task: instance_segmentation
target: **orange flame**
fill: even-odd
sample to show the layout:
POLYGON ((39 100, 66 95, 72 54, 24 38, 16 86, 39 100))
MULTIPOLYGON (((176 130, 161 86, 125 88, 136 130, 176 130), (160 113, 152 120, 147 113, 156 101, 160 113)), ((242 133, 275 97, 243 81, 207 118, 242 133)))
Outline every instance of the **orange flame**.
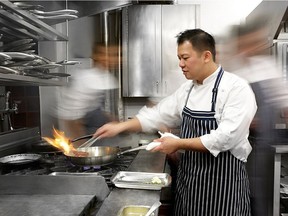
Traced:
POLYGON ((58 130, 53 127, 53 134, 54 138, 44 137, 42 138, 50 144, 59 149, 66 154, 69 154, 71 152, 77 151, 76 150, 71 143, 69 138, 66 137, 64 132, 58 130))

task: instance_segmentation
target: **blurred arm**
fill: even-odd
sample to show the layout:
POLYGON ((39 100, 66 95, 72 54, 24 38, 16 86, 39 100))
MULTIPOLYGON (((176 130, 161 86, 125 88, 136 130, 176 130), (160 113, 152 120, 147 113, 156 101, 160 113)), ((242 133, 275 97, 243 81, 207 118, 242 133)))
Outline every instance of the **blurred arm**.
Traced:
POLYGON ((113 122, 106 124, 97 130, 94 135, 95 137, 99 137, 98 136, 102 138, 107 137, 112 137, 122 132, 138 132, 142 130, 141 124, 137 118, 136 118, 123 122, 113 122))

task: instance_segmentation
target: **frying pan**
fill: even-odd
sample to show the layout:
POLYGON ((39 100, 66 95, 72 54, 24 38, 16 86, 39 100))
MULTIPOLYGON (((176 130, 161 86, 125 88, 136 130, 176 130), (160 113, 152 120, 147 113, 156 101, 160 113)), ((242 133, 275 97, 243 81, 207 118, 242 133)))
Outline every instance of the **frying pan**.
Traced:
POLYGON ((0 164, 5 165, 22 165, 32 163, 37 161, 41 159, 42 156, 38 154, 30 154, 26 153, 28 154, 16 154, 5 156, 1 158, 0 159, 0 164))
POLYGON ((41 65, 44 64, 55 64, 68 65, 72 65, 78 64, 82 63, 78 61, 64 60, 56 62, 54 62, 47 58, 34 54, 35 59, 38 59, 39 60, 41 65), (42 60, 42 64, 41 62, 42 60))
POLYGON ((0 53, 0 61, 2 62, 7 60, 11 60, 12 58, 8 55, 1 52, 0 53))
POLYGON ((48 11, 35 10, 37 9, 33 10, 30 10, 31 13, 38 15, 44 15, 42 16, 49 15, 47 16, 51 15, 49 16, 54 15, 73 14, 77 14, 78 12, 77 10, 65 9, 62 10, 48 11))
POLYGON ((14 60, 34 60, 35 58, 35 56, 33 55, 20 52, 2 52, 2 53, 7 55, 11 57, 13 61, 14 60))
POLYGON ((34 16, 35 16, 39 19, 46 19, 44 20, 55 19, 53 20, 57 19, 55 20, 60 19, 75 19, 79 17, 77 15, 67 14, 61 14, 57 15, 45 16, 34 14, 34 16))
MULTIPOLYGON (((86 165, 106 165, 112 163, 119 156, 126 153, 143 149, 146 149, 147 145, 142 146, 123 151, 118 147, 105 146, 101 146, 85 147, 77 148, 77 151, 81 153, 81 152, 89 154, 86 156, 77 156, 73 153, 67 154, 63 154, 75 165, 85 166, 86 165)), ((76 141, 93 137, 93 133, 89 135, 85 135, 71 140, 71 142, 76 142, 76 141)))
POLYGON ((42 9, 45 7, 41 5, 34 5, 22 2, 13 2, 13 4, 14 4, 18 7, 24 10, 40 9, 42 9))
POLYGON ((4 67, 6 66, 0 66, 0 73, 9 74, 20 74, 20 72, 12 68, 4 67))
POLYGON ((2 50, 6 51, 19 46, 28 44, 34 40, 32 39, 21 39, 19 40, 13 41, 4 45, 0 46, 0 50, 2 50))
POLYGON ((6 49, 4 50, 8 52, 12 51, 21 52, 29 49, 34 46, 35 46, 36 43, 30 43, 26 44, 23 44, 18 46, 12 47, 10 49, 6 49))
POLYGON ((112 163, 119 155, 134 151, 135 151, 146 148, 146 145, 134 148, 124 151, 121 152, 120 148, 116 147, 106 146, 100 146, 88 147, 78 148, 77 150, 80 152, 88 153, 88 156, 76 156, 72 153, 73 154, 66 154, 64 153, 69 160, 75 165, 83 165, 81 166, 90 165, 106 165, 112 163))
POLYGON ((31 146, 32 149, 30 149, 34 152, 41 153, 43 153, 60 152, 60 150, 47 142, 44 140, 39 141, 41 142, 32 143, 31 146))

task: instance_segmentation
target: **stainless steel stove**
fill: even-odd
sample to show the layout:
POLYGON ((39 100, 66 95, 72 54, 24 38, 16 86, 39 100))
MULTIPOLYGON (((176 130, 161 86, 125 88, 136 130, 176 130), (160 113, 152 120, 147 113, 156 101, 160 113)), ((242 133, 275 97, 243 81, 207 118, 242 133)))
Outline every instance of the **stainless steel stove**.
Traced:
MULTIPOLYGON (((0 174, 3 175, 49 175, 57 173, 96 173, 104 177, 107 184, 112 190, 113 186, 110 181, 111 177, 119 171, 126 171, 136 156, 138 151, 134 152, 129 152, 125 154, 119 155, 113 163, 106 165, 101 166, 97 165, 93 166, 80 166, 72 164, 62 152, 46 152, 44 153, 38 152, 42 157, 39 161, 28 164, 20 165, 4 165, 0 166, 0 174)), ((124 148, 119 148, 123 151, 132 148, 130 147, 126 147, 124 148)))
MULTIPOLYGON (((67 157, 60 152, 48 152, 44 153, 36 152, 42 155, 41 159, 35 162, 28 164, 7 166, 0 165, 0 203, 0 212, 9 212, 10 215, 47 215, 96 215, 103 202, 114 188, 110 181, 111 176, 117 172, 127 170, 139 152, 129 152, 118 157, 113 163, 103 166, 77 166, 71 163, 67 157), (11 207, 11 202, 17 203, 17 209, 14 204, 11 207)), ((32 153, 25 148, 33 141, 40 140, 37 130, 27 130, 31 135, 27 137, 27 131, 18 133, 17 136, 19 142, 15 143, 13 137, 0 137, 0 143, 9 143, 6 145, 0 145, 0 157, 13 154, 26 153, 32 153)), ((132 147, 127 147, 120 150, 123 151, 132 147)))

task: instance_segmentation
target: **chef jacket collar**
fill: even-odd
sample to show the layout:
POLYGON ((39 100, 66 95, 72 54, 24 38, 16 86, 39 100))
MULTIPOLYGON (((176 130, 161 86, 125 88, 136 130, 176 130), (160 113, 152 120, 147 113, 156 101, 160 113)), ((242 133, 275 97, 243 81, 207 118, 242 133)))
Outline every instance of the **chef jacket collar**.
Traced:
MULTIPOLYGON (((215 78, 216 80, 217 75, 221 68, 221 65, 219 65, 219 67, 215 70, 217 71, 215 71, 209 76, 203 80, 203 84, 200 85, 203 85, 207 84, 211 82, 214 82, 215 78)), ((198 84, 196 80, 193 80, 193 84, 194 86, 198 86, 201 84, 198 84)))

